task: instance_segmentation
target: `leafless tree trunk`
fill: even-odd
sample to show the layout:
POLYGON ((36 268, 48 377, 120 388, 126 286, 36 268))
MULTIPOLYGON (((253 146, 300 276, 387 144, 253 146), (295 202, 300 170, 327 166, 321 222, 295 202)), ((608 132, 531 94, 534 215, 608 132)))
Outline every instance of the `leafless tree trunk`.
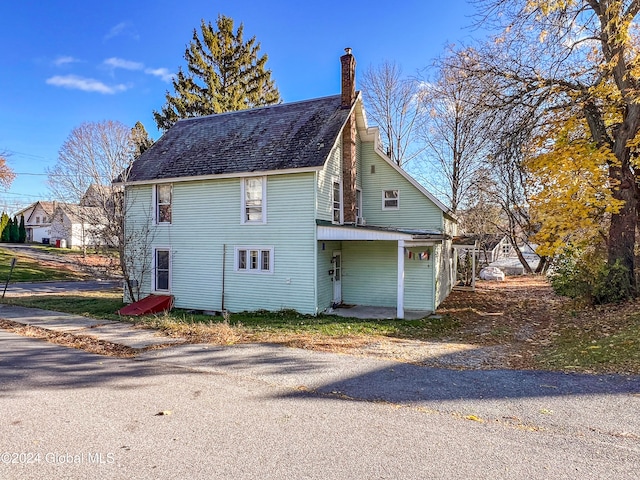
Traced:
POLYGON ((449 62, 439 62, 437 77, 434 82, 426 82, 421 96, 425 110, 424 120, 419 131, 420 137, 426 146, 421 156, 421 160, 428 165, 423 170, 432 178, 442 177, 444 185, 439 190, 445 194, 454 213, 467 199, 467 194, 475 179, 476 173, 488 153, 487 148, 491 137, 487 133, 489 118, 484 110, 480 107, 484 93, 483 87, 467 77, 462 65, 456 65, 454 56, 449 62))
POLYGON ((422 111, 420 97, 420 86, 418 81, 414 79, 403 78, 401 68, 393 62, 385 62, 377 67, 371 67, 363 73, 361 82, 364 98, 371 123, 377 125, 380 129, 383 143, 389 157, 398 165, 402 167, 414 158, 419 152, 412 149, 422 111))
POLYGON ((148 227, 128 229, 124 222, 130 205, 126 200, 124 190, 129 170, 135 154, 139 149, 135 142, 130 128, 118 122, 107 121, 98 123, 85 123, 73 130, 60 149, 58 161, 54 167, 48 171, 50 188, 56 197, 70 203, 66 207, 82 221, 83 228, 86 223, 93 241, 118 250, 120 266, 128 296, 133 300, 138 300, 145 270, 133 267, 138 255, 147 255, 150 241, 150 231, 148 227), (117 178, 119 183, 112 183, 117 178))

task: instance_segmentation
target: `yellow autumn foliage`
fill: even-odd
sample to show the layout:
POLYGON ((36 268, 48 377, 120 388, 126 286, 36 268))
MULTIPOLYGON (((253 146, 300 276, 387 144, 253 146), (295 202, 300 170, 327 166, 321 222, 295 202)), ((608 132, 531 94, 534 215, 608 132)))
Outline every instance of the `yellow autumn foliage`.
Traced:
POLYGON ((540 139, 537 152, 527 160, 525 166, 531 175, 534 194, 531 199, 531 214, 533 223, 540 227, 533 240, 539 245, 538 254, 552 256, 562 251, 569 245, 576 247, 591 244, 593 239, 601 234, 607 214, 616 213, 623 203, 612 199, 611 189, 612 187, 608 172, 609 165, 615 164, 616 158, 609 148, 596 148, 592 142, 586 139, 586 126, 581 124, 579 120, 567 120, 553 138, 540 139))

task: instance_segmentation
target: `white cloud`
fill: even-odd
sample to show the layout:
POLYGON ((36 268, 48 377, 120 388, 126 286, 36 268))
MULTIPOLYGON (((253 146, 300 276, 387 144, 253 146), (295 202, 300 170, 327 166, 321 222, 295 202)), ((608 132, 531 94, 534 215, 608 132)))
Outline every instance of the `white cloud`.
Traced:
POLYGON ((128 21, 124 21, 119 23, 110 29, 108 33, 103 37, 103 40, 106 41, 118 36, 129 36, 135 40, 139 40, 139 35, 133 27, 132 23, 128 21))
POLYGON ((141 70, 145 67, 142 63, 121 59, 116 57, 107 58, 103 63, 108 66, 114 68, 119 68, 129 70, 141 70))
POLYGON ((144 73, 151 75, 159 77, 162 81, 169 82, 174 78, 175 74, 170 72, 167 68, 156 68, 158 69, 147 68, 144 73))
POLYGON ((67 64, 78 62, 81 61, 71 56, 59 56, 52 62, 56 66, 61 66, 67 64))
POLYGON ((76 89, 88 92, 97 92, 103 94, 113 94, 124 91, 128 88, 125 85, 121 84, 110 86, 94 79, 80 77, 75 75, 68 75, 66 76, 55 76, 46 80, 46 83, 50 85, 71 89, 76 89))

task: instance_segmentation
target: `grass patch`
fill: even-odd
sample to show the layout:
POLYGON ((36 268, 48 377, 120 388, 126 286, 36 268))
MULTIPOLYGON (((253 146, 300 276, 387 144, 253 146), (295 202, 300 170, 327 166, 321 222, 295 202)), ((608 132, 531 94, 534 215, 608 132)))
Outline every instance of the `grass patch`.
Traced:
POLYGON ((550 349, 541 355, 540 364, 554 370, 570 370, 590 373, 594 372, 605 373, 640 373, 640 314, 634 314, 627 317, 619 323, 604 323, 588 326, 577 324, 569 325, 559 332, 550 349))
POLYGON ((72 295, 42 295, 11 297, 5 297, 3 303, 8 304, 61 312, 102 319, 115 320, 123 319, 115 312, 124 306, 121 293, 116 291, 111 292, 97 292, 75 293, 72 295))
POLYGON ((51 280, 76 280, 82 278, 80 274, 67 270, 48 267, 29 257, 16 252, 0 249, 0 281, 4 283, 9 275, 12 258, 16 258, 17 262, 11 276, 11 282, 27 282, 51 280))

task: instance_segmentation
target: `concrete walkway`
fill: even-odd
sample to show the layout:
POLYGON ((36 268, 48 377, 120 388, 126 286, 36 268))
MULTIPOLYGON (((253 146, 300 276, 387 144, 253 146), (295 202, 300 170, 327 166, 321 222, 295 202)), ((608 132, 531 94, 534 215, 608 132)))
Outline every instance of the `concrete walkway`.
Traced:
MULTIPOLYGON (((397 312, 396 308, 388 307, 379 307, 355 305, 353 306, 341 306, 330 310, 327 313, 341 317, 363 319, 378 320, 392 320, 397 319, 397 312)), ((429 316, 431 312, 427 311, 405 310, 404 315, 404 320, 418 320, 429 316)))
POLYGON ((179 344, 184 343, 184 339, 167 336, 155 330, 139 328, 131 324, 123 322, 94 319, 76 315, 32 308, 0 304, 0 318, 31 326, 38 327, 53 331, 94 337, 101 340, 137 349, 142 349, 153 346, 179 344))

